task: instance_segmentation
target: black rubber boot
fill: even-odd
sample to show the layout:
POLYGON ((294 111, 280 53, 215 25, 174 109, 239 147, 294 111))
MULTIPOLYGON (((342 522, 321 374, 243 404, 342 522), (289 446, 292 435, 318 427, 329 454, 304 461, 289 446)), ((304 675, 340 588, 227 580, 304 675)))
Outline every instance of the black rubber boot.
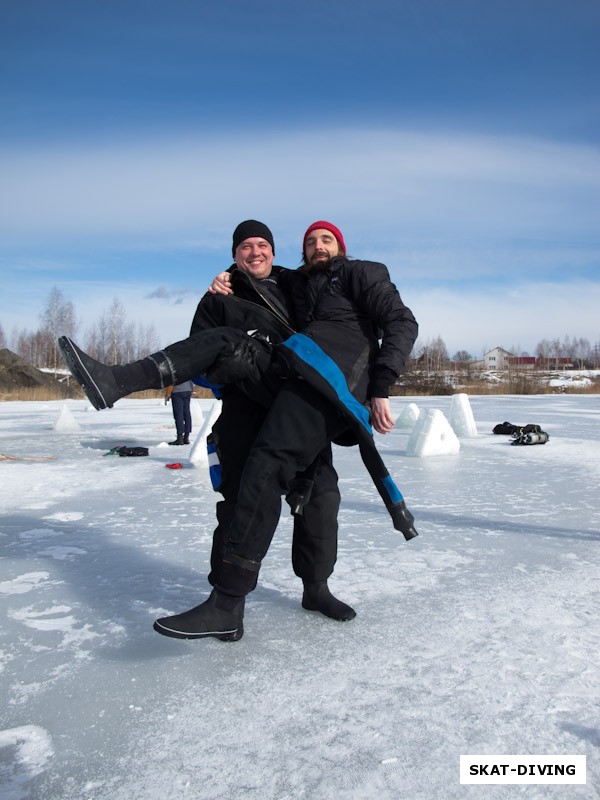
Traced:
POLYGON ((348 605, 339 600, 332 595, 326 581, 305 582, 302 603, 302 607, 307 610, 318 611, 326 616, 339 621, 348 621, 356 617, 356 612, 348 605))
POLYGON ((86 354, 67 337, 63 336, 58 339, 58 346, 69 369, 85 392, 92 405, 98 410, 112 407, 117 400, 133 392, 151 388, 163 388, 175 382, 170 360, 162 351, 139 361, 124 365, 108 366, 86 354))
POLYGON ((243 621, 245 601, 245 597, 232 597, 213 589, 208 599, 198 606, 180 614, 158 619, 153 623, 154 630, 163 635, 181 639, 193 639, 211 637, 224 641, 237 641, 243 637, 243 621))
POLYGON ((175 440, 167 443, 172 446, 183 445, 190 442, 185 442, 185 437, 181 436, 177 436, 175 440))
POLYGON ((186 445, 190 444, 189 435, 187 433, 183 435, 183 439, 182 444, 186 445))

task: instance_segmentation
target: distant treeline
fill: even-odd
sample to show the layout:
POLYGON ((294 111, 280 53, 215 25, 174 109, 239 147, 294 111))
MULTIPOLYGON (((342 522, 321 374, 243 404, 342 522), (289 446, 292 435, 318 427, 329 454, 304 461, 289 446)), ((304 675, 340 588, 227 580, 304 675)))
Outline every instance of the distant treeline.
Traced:
MULTIPOLYGON (((557 362, 562 359, 569 359, 575 368, 600 369, 600 342, 592 343, 584 338, 565 336, 562 340, 558 338, 552 340, 544 339, 537 344, 533 354, 523 351, 514 346, 505 349, 515 356, 526 357, 533 355, 542 361, 557 362)), ((450 358, 443 339, 439 336, 423 344, 417 339, 409 360, 408 369, 431 372, 450 369, 470 369, 475 362, 482 359, 475 357, 465 350, 458 351, 450 358)))
MULTIPOLYGON (((57 347, 57 338, 63 334, 75 339, 80 328, 73 302, 64 296, 60 289, 53 287, 40 314, 40 327, 34 331, 25 329, 13 331, 8 342, 0 322, 0 348, 6 347, 36 367, 54 369, 65 367, 57 347)), ((123 363, 140 358, 161 348, 158 334, 153 324, 145 325, 128 322, 125 309, 119 298, 114 298, 111 304, 91 326, 84 331, 82 339, 85 350, 95 358, 110 364, 123 363)))
MULTIPOLYGON (((147 355, 160 349, 161 344, 154 324, 138 325, 128 322, 124 306, 118 298, 114 298, 111 304, 84 333, 81 339, 85 350, 94 357, 108 364, 124 363, 147 355)), ((25 329, 13 331, 8 342, 0 320, 0 348, 7 347, 36 367, 54 369, 63 365, 56 343, 58 336, 65 335, 75 338, 80 327, 73 303, 55 286, 50 292, 40 315, 40 327, 33 332, 25 329)), ((478 359, 466 350, 460 350, 450 357, 441 335, 422 343, 420 339, 416 342, 407 366, 408 371, 436 372, 458 367, 467 368, 478 359)), ((549 359, 569 358, 576 367, 596 369, 600 368, 600 342, 592 344, 587 339, 567 336, 563 339, 542 340, 537 344, 534 355, 540 358, 549 359)), ((514 347, 506 348, 516 356, 530 356, 514 347)))

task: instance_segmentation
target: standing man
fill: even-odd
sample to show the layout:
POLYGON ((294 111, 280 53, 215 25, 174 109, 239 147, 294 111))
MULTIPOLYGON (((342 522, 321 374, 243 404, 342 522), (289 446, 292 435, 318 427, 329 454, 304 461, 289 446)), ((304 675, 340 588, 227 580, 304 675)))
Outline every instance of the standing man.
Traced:
POLYGON ((285 277, 300 334, 293 335, 276 349, 288 377, 279 391, 246 460, 235 508, 226 534, 222 558, 212 568, 213 591, 207 601, 186 612, 157 620, 154 627, 161 634, 181 638, 201 638, 209 636, 236 642, 242 636, 245 596, 255 588, 261 563, 269 547, 279 519, 280 497, 288 492, 295 475, 309 467, 320 452, 336 438, 352 432, 353 424, 365 425, 363 404, 369 399, 374 429, 387 434, 393 427, 388 390, 402 372, 418 333, 418 325, 390 279, 384 264, 347 259, 344 237, 335 224, 320 220, 308 227, 303 240, 304 265, 285 277))
MULTIPOLYGON (((303 608, 318 611, 335 620, 346 621, 355 617, 355 612, 350 606, 334 597, 328 587, 328 579, 333 572, 337 556, 338 515, 340 499, 330 443, 316 457, 311 467, 312 487, 309 500, 294 517, 292 548, 292 563, 295 574, 303 580, 303 608)), ((221 469, 220 482, 215 488, 224 498, 216 504, 218 527, 214 530, 209 581, 214 586, 216 568, 223 556, 225 537, 234 513, 243 470, 251 448, 268 414, 271 397, 263 404, 251 398, 239 384, 227 383, 220 391, 222 402, 221 414, 213 427, 210 444, 217 454, 221 469)), ((234 295, 236 303, 265 308, 280 321, 278 328, 270 326, 269 335, 273 344, 294 333, 290 318, 289 300, 280 286, 289 270, 274 264, 275 246, 272 233, 267 226, 257 220, 248 220, 239 224, 233 233, 232 252, 234 263, 227 272, 221 274, 228 287, 222 294, 234 295)), ((206 328, 206 313, 215 314, 212 299, 208 296, 201 300, 191 327, 191 336, 206 328)), ((279 497, 277 516, 282 508, 279 497)), ((297 484, 301 484, 303 477, 299 476, 297 484)))

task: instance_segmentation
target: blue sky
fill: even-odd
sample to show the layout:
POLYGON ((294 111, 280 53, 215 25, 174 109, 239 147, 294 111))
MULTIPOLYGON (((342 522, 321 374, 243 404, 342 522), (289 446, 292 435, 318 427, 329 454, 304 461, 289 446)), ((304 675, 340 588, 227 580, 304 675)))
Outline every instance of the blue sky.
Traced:
POLYGON ((42 304, 55 284, 73 301, 81 321, 80 336, 117 295, 132 321, 154 322, 164 343, 186 335, 195 306, 214 274, 230 264, 231 231, 242 218, 260 218, 274 230, 277 263, 297 267, 303 231, 314 219, 329 218, 342 228, 351 256, 383 261, 421 325, 421 343, 441 335, 451 354, 461 348, 477 355, 496 345, 531 352, 540 339, 580 335, 599 342, 600 272, 600 5, 594 0, 461 0, 272 2, 119 0, 0 0, 0 265, 3 286, 0 321, 8 338, 15 328, 36 329, 42 304))

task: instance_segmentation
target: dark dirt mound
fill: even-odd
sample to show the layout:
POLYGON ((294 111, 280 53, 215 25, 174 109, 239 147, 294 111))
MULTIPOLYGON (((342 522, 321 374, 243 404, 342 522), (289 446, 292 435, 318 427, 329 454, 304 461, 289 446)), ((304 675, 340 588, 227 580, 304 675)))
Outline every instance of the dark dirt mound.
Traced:
POLYGON ((42 372, 8 349, 0 349, 0 392, 10 394, 20 389, 47 388, 53 395, 67 398, 72 395, 70 389, 55 379, 52 375, 42 372))

